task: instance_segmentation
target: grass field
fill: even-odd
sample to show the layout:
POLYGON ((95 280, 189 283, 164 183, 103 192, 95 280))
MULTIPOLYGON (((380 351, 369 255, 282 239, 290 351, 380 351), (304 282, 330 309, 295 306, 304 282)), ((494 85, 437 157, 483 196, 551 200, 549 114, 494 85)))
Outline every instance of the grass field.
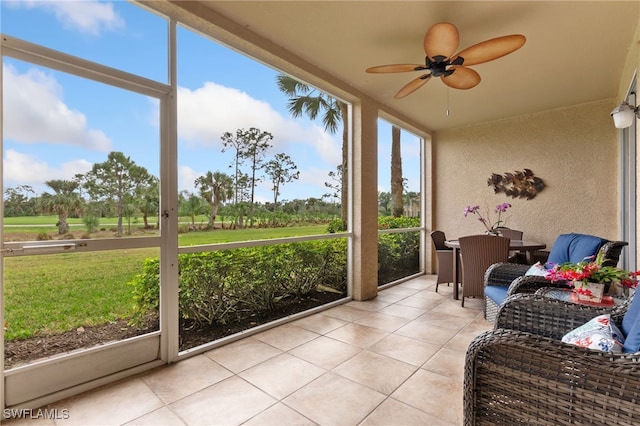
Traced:
MULTIPOLYGON (((54 230, 59 219, 57 215, 42 215, 40 216, 18 217, 5 217, 3 221, 4 225, 16 226, 45 225, 49 226, 54 230)), ((108 217, 106 218, 99 218, 100 226, 117 223, 117 217, 108 217)), ((80 225, 84 226, 81 218, 68 218, 67 221, 70 225, 80 225)), ((201 215, 196 217, 195 223, 198 224, 202 223, 206 224, 208 220, 206 216, 201 215)), ((191 218, 184 217, 180 217, 178 222, 191 223, 191 218)), ((131 220, 132 224, 140 224, 143 222, 139 217, 131 220)), ((150 220, 151 223, 156 223, 156 220, 150 220)), ((125 218, 122 222, 126 222, 125 218)))
POLYGON ((84 326, 103 324, 121 318, 128 318, 133 312, 131 290, 126 283, 139 271, 144 259, 151 256, 157 256, 158 249, 138 249, 125 251, 110 251, 83 253, 68 253, 6 258, 4 267, 6 339, 31 337, 40 333, 60 332, 84 326))
MULTIPOLYGON (((66 331, 83 326, 103 324, 121 318, 129 318, 133 313, 131 290, 127 283, 140 271, 144 258, 158 256, 159 248, 68 253, 14 257, 6 257, 4 265, 5 339, 26 338, 42 334, 66 331)), ((326 225, 310 225, 312 226, 188 232, 179 235, 179 245, 184 246, 321 234, 326 233, 326 225)), ((47 225, 51 223, 40 217, 27 221, 23 218, 21 223, 14 218, 8 218, 13 226, 5 227, 5 241, 11 241, 11 233, 33 233, 35 237, 44 227, 36 225, 47 225)), ((55 225, 50 229, 55 232, 55 225)))

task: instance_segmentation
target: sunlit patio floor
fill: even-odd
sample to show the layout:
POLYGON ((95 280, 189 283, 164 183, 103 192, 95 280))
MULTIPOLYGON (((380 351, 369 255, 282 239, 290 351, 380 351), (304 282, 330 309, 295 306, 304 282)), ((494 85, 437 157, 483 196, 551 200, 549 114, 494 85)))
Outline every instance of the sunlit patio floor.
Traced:
MULTIPOLYGON (((462 425, 462 393, 465 352, 471 339, 491 327, 483 318, 481 299, 466 299, 464 308, 452 296, 453 286, 441 285, 435 293, 435 276, 428 274, 381 291, 376 299, 364 302, 353 301, 260 333, 171 365, 158 368, 142 374, 50 405, 48 409, 68 410, 69 419, 38 421, 40 425, 288 425, 462 425)), ((24 419, 6 422, 12 426, 24 424, 24 419)))

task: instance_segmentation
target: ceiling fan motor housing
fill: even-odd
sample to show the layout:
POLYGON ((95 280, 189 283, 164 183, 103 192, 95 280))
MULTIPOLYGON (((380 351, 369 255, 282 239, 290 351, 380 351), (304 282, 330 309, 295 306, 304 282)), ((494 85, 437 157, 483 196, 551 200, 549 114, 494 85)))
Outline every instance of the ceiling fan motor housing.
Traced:
POLYGON ((427 56, 425 57, 426 67, 431 72, 431 76, 439 77, 440 76, 448 76, 452 74, 456 70, 448 70, 447 67, 451 65, 461 65, 461 60, 459 64, 457 59, 463 59, 459 57, 453 62, 449 61, 448 58, 441 55, 436 55, 438 56, 434 56, 433 60, 427 56))

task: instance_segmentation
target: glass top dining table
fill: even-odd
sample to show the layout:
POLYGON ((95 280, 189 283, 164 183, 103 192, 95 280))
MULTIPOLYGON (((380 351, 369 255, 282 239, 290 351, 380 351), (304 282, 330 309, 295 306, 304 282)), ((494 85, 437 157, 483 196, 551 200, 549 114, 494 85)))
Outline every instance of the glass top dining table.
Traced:
MULTIPOLYGON (((525 253, 526 257, 527 263, 531 263, 532 255, 533 252, 546 248, 546 244, 528 240, 510 240, 510 244, 509 247, 511 251, 519 251, 525 253)), ((459 275, 459 255, 460 245, 458 240, 445 240, 445 246, 452 248, 453 262, 453 275, 455 282, 453 295, 455 300, 458 300, 459 295, 458 284, 460 282, 459 275)))

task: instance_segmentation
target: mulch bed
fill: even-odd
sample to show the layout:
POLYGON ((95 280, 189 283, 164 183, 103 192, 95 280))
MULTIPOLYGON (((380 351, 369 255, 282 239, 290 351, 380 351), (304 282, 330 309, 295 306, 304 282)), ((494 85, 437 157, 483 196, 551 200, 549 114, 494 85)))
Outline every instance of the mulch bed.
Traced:
MULTIPOLYGON (((157 314, 149 314, 141 325, 132 326, 124 319, 98 326, 83 327, 60 334, 42 335, 27 339, 16 340, 5 342, 5 369, 12 368, 51 356, 88 348, 110 342, 121 340, 159 330, 159 320, 157 314)), ((206 328, 196 328, 183 321, 180 326, 180 350, 192 348, 275 320, 341 299, 344 295, 327 292, 315 292, 307 297, 295 301, 279 308, 263 313, 254 315, 243 320, 224 325, 215 324, 206 328)))

